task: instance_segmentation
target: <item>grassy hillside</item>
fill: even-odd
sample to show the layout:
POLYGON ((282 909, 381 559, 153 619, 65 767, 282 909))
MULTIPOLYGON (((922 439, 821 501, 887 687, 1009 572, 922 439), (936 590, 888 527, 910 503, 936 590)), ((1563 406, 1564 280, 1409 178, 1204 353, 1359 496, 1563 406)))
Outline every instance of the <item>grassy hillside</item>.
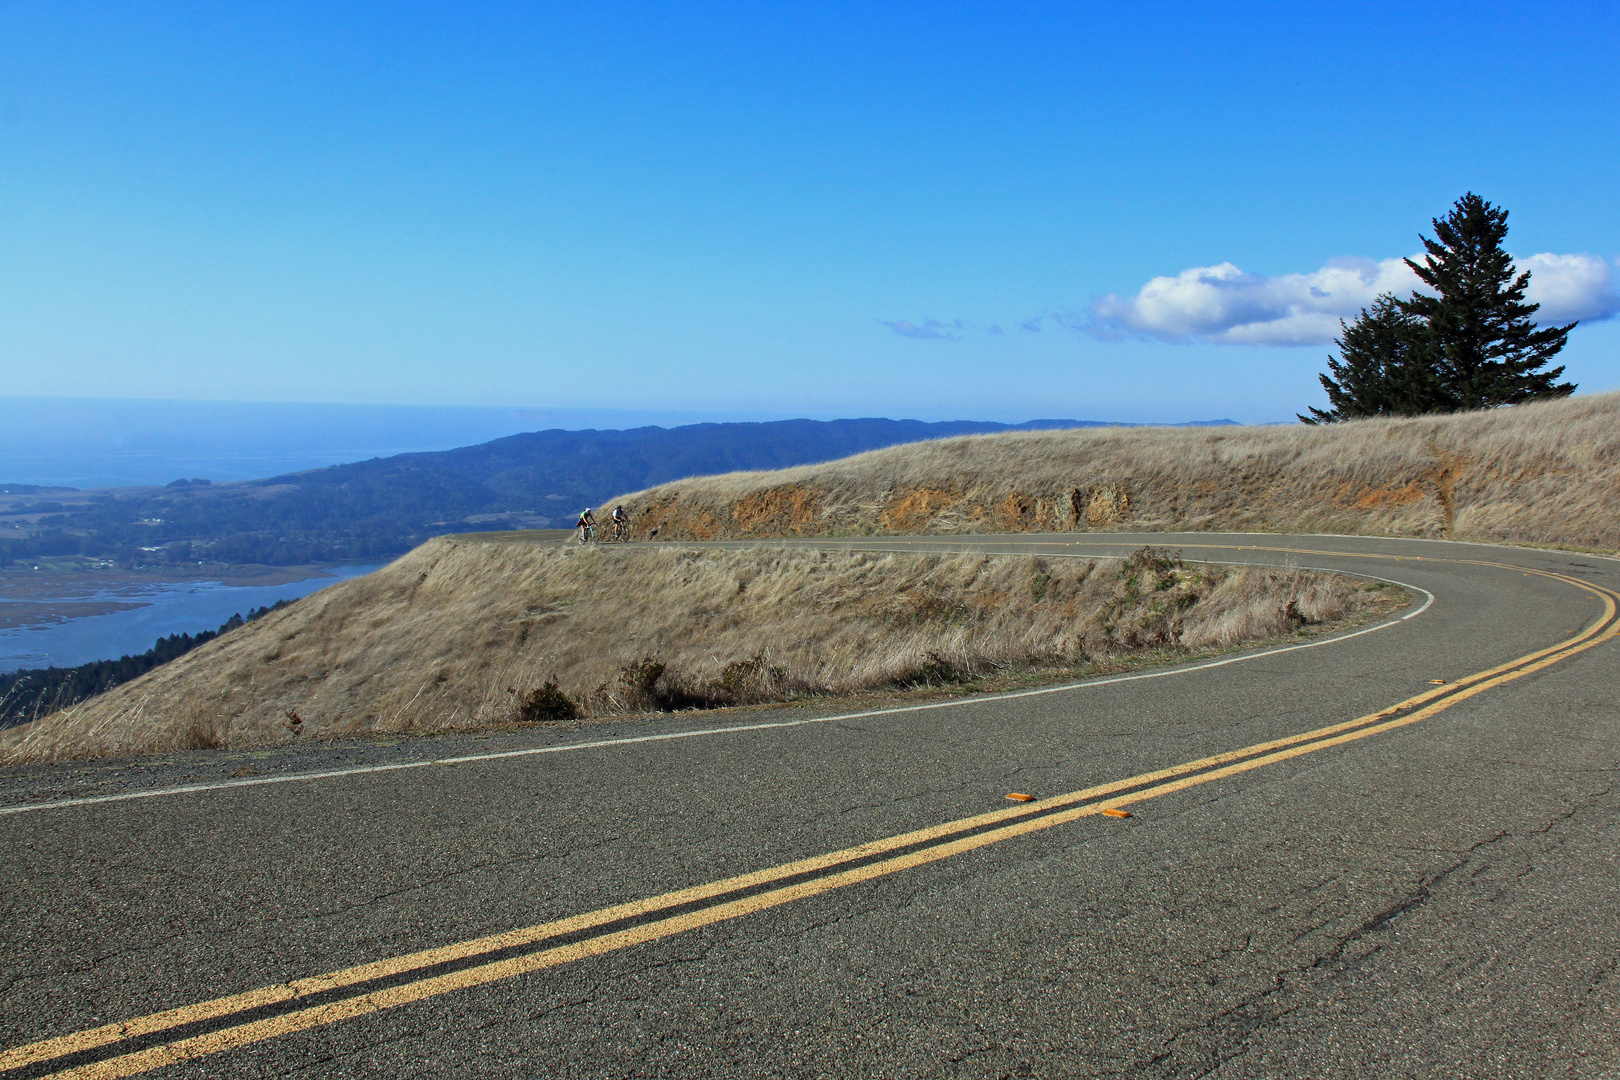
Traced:
POLYGON ((635 535, 695 539, 931 532, 999 532, 1133 529, 1287 531, 1396 535, 1564 545, 1609 551, 1620 548, 1620 392, 1485 412, 1322 426, 1102 429, 981 435, 880 450, 824 465, 722 476, 661 485, 621 499, 634 511, 635 535))
POLYGON ((438 538, 373 575, 340 583, 242 627, 102 696, 0 735, 0 761, 19 762, 209 746, 244 746, 336 734, 484 727, 582 712, 589 717, 963 682, 1045 666, 1073 676, 1120 657, 1213 648, 1284 634, 1389 605, 1390 595, 1326 575, 1190 566, 1149 551, 1125 561, 799 551, 543 546, 490 539, 438 538))

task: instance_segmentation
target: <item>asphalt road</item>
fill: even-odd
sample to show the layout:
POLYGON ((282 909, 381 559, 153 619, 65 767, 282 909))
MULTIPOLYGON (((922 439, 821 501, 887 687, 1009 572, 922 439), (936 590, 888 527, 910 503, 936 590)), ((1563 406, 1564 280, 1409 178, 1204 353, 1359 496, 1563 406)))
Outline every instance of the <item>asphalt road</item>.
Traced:
POLYGON ((798 712, 679 717, 446 764, 412 765, 409 743, 388 761, 326 763, 370 771, 100 802, 35 800, 1 816, 0 1076, 493 1077, 700 1076, 1560 1077, 1620 1075, 1620 729, 1611 589, 1620 589, 1620 561, 1567 553, 1344 537, 1079 535, 849 543, 1093 556, 1159 543, 1198 557, 1340 569, 1397 581, 1414 590, 1410 616, 1352 638, 1153 677, 809 722, 798 712))

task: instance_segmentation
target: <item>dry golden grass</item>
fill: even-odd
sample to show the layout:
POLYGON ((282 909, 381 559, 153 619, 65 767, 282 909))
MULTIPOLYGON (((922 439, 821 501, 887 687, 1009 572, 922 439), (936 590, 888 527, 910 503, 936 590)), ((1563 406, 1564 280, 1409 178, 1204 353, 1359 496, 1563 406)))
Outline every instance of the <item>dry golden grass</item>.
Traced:
POLYGON ((931 532, 999 532, 1112 529, 1316 532, 1433 537, 1620 550, 1620 392, 1477 413, 1308 427, 1097 429, 970 436, 884 449, 822 465, 685 480, 621 498, 633 514, 635 537, 698 539, 931 532))
POLYGON ((523 702, 551 679, 589 715, 748 702, 962 681, 986 673, 1083 662, 1151 650, 1211 648, 1266 638, 1372 609, 1383 595, 1336 576, 1187 565, 1141 554, 1126 562, 1037 557, 652 548, 589 548, 441 538, 367 577, 341 583, 209 643, 146 676, 72 708, 0 735, 0 760, 8 763, 137 753, 185 747, 258 745, 323 735, 473 728, 513 723, 523 702))

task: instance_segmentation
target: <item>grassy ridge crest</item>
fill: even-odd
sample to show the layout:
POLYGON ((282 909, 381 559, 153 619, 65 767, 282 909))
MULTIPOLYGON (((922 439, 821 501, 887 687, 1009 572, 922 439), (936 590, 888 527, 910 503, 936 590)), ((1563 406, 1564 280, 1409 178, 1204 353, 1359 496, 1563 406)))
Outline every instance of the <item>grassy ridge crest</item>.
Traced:
POLYGON ((1620 550, 1620 391, 1490 411, 1418 418, 1365 420, 1322 426, 1100 429, 975 435, 877 450, 830 463, 768 472, 741 472, 662 485, 619 498, 632 512, 636 537, 709 540, 797 536, 1134 530, 1338 533, 1558 545, 1605 551, 1620 550))

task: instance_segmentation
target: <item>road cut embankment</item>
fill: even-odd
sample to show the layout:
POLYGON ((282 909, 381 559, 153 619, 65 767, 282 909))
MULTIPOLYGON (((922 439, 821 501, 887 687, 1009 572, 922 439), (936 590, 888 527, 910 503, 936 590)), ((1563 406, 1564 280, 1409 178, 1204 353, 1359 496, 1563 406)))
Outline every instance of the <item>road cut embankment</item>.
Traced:
POLYGON ((178 748, 256 746, 324 736, 492 727, 534 721, 745 704, 913 687, 959 686, 1041 671, 1048 677, 1080 676, 1136 657, 1175 657, 1347 624, 1389 609, 1403 594, 1330 574, 1184 563, 1169 552, 1144 549, 1124 560, 1003 555, 757 549, 739 550, 539 545, 497 535, 434 539, 381 571, 330 588, 256 621, 104 695, 0 734, 0 763, 132 754, 178 748))
POLYGON ((1315 427, 1119 428, 1024 432, 962 437, 883 449, 820 465, 683 480, 622 497, 633 518, 636 537, 703 540, 778 537, 1147 530, 1349 534, 1552 545, 1607 552, 1620 551, 1620 393, 1607 393, 1483 412, 1404 419, 1376 419, 1315 427))

